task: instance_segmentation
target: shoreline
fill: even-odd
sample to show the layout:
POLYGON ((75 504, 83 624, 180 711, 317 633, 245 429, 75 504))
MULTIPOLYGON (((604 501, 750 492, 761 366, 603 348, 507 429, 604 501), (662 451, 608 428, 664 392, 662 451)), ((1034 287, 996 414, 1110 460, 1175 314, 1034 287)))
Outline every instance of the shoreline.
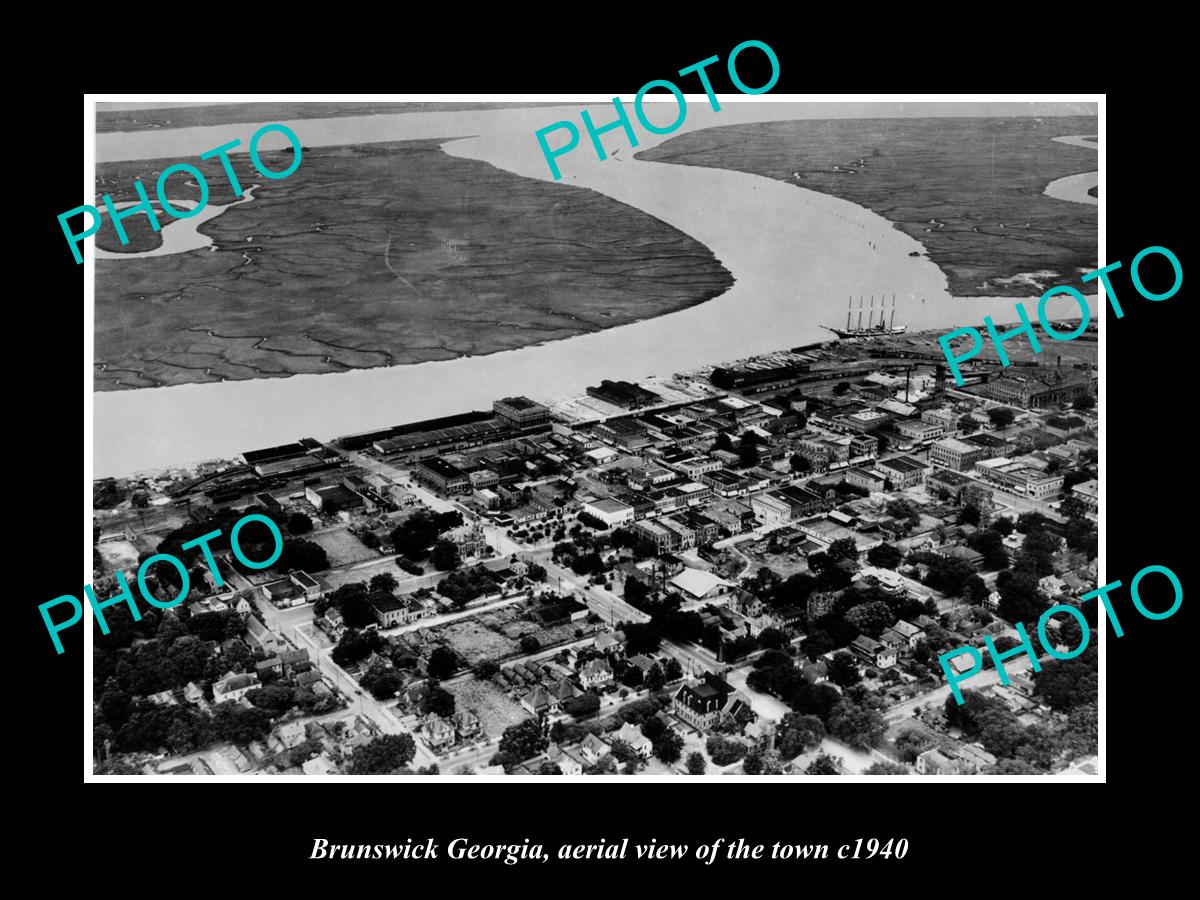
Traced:
MULTIPOLYGON (((704 245, 735 280, 720 296, 678 311, 611 328, 503 352, 402 366, 362 368, 343 373, 95 392, 94 458, 96 476, 182 465, 305 436, 321 439, 485 407, 498 397, 522 394, 551 401, 580 394, 604 378, 635 381, 829 339, 823 326, 841 323, 849 296, 897 294, 897 320, 915 332, 979 323, 985 314, 1009 322, 1018 296, 961 299, 949 296, 945 274, 923 254, 920 243, 877 214, 849 201, 747 173, 643 161, 621 154, 602 161, 579 152, 561 158, 564 183, 589 188, 665 222, 704 245)), ((449 125, 448 114, 431 114, 421 126, 446 140, 445 152, 482 161, 517 175, 553 181, 531 134, 548 120, 544 109, 485 114, 494 127, 481 130, 481 115, 449 125)), ((812 104, 736 104, 710 115, 699 109, 684 127, 694 129, 738 122, 812 117, 812 104)), ((371 120, 375 143, 394 138, 383 115, 371 120)), ((305 144, 327 143, 311 120, 303 123, 305 144)), ((362 140, 361 124, 337 130, 338 141, 362 140)), ((203 142, 194 129, 179 129, 172 137, 203 142)), ((166 155, 158 146, 138 149, 153 159, 166 155)))

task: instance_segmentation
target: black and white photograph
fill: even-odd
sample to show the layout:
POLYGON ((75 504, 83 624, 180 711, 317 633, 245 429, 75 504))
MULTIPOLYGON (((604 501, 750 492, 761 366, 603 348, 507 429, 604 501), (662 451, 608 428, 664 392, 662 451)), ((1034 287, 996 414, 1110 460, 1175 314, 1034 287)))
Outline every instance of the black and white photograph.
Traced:
MULTIPOLYGON (((448 96, 121 100, 90 96, 95 196, 61 222, 65 254, 83 258, 94 308, 90 384, 91 590, 43 608, 47 643, 86 629, 89 779, 171 776, 186 780, 396 778, 520 780, 535 777, 926 779, 1002 776, 1100 781, 1100 639, 1099 566, 1102 268, 1104 98, 802 99, 735 82, 706 94, 695 74, 611 101, 448 96)), ((1152 251, 1137 263, 1147 293, 1169 291, 1174 255, 1152 251)), ((1145 575, 1159 610, 1171 603, 1162 573, 1145 575)), ((1139 303, 1123 261, 1121 302, 1139 303)))

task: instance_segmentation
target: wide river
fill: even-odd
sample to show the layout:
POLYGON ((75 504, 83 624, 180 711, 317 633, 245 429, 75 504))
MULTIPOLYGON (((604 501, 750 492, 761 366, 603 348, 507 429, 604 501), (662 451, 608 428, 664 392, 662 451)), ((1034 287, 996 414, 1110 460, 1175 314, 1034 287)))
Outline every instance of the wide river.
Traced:
MULTIPOLYGON (((577 149, 559 159, 564 183, 589 188, 651 214, 705 244, 737 279, 725 295, 689 309, 612 329, 493 355, 338 373, 94 393, 94 477, 121 476, 223 457, 308 436, 320 439, 471 409, 488 408, 493 399, 519 393, 547 402, 578 394, 602 378, 633 379, 674 373, 831 337, 820 325, 842 323, 848 296, 896 294, 897 320, 916 330, 979 323, 984 315, 1015 322, 1013 298, 953 299, 941 270, 920 255, 923 247, 879 216, 852 203, 770 179, 733 171, 634 160, 620 133, 607 134, 606 146, 620 150, 606 161, 598 161, 584 133, 577 149)), ((579 122, 580 103, 561 107, 307 119, 287 122, 306 147, 442 138, 447 154, 480 160, 526 177, 552 180, 533 135, 537 129, 563 118, 579 122)), ((713 112, 702 98, 689 104, 687 121, 678 132, 737 123, 799 119, 964 114, 955 104, 836 104, 722 101, 721 112, 713 112)), ((98 161, 189 157, 238 137, 244 147, 261 122, 240 125, 97 134, 98 161)), ((1089 115, 1088 105, 972 104, 971 115, 1089 115)), ((611 107, 588 105, 597 124, 611 120, 611 107)), ((653 121, 671 121, 674 104, 648 113, 653 121)), ((639 151, 671 137, 651 137, 639 130, 639 151)))

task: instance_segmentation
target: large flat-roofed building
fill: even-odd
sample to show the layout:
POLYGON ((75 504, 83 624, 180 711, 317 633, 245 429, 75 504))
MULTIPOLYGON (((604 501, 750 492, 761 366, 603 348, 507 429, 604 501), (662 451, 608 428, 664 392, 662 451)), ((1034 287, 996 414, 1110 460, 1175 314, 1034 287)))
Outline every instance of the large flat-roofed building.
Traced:
POLYGON ((751 506, 757 518, 768 526, 785 524, 824 508, 825 500, 815 493, 804 488, 796 486, 791 486, 777 490, 765 492, 751 498, 751 506))
POLYGON ((986 393, 994 399, 1028 408, 1038 408, 1070 402, 1095 391, 1097 380, 1096 376, 1078 372, 1062 372, 1056 368, 1044 373, 1033 374, 1021 373, 1006 373, 989 381, 986 386, 986 393))
POLYGON ((945 436, 945 426, 939 422, 932 422, 916 419, 910 419, 895 423, 895 430, 903 437, 917 443, 927 443, 945 436))
POLYGON ((981 477, 998 485, 1003 489, 1037 499, 1043 499, 1057 495, 1061 491, 1065 478, 1061 475, 1048 474, 1037 468, 1003 458, 980 461, 978 468, 981 477))
POLYGON ((467 493, 471 488, 470 478, 467 474, 441 457, 433 457, 417 461, 413 470, 413 476, 417 481, 432 487, 443 494, 467 493))
POLYGON ((931 445, 929 452, 929 461, 934 466, 945 468, 960 472, 970 470, 976 462, 988 458, 992 455, 990 450, 977 444, 971 444, 955 438, 948 438, 936 442, 931 445))
POLYGON ((920 485, 924 483, 929 467, 909 457, 903 456, 877 462, 876 468, 890 479, 895 489, 902 490, 920 485))
POLYGON ((373 612, 381 627, 388 628, 403 624, 406 619, 406 604, 388 592, 381 591, 372 594, 367 598, 373 612))
POLYGON ((886 413, 873 409, 865 409, 851 414, 845 417, 846 426, 854 431, 865 432, 879 429, 890 421, 890 416, 886 413))
POLYGON ((662 397, 633 383, 622 381, 613 381, 605 379, 599 386, 590 386, 586 389, 587 394, 608 403, 627 409, 637 409, 656 404, 662 401, 662 397))
POLYGON ((624 523, 632 521, 634 517, 634 510, 633 506, 612 498, 602 498, 583 502, 582 510, 602 521, 611 528, 624 523))
POLYGON ((550 420, 550 409, 523 396, 517 396, 494 401, 493 410, 498 418, 516 428, 524 429, 548 424, 550 420))
POLYGON ((306 499, 319 511, 326 514, 333 514, 340 511, 358 509, 365 506, 365 499, 341 484, 321 487, 310 486, 306 488, 305 493, 306 499))

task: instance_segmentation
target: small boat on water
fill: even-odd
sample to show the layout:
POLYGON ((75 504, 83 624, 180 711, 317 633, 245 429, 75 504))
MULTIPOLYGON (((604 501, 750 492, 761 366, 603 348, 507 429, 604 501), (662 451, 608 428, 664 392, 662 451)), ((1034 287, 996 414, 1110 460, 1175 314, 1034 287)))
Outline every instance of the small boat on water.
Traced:
POLYGON ((851 296, 848 308, 846 328, 840 328, 825 326, 820 326, 833 332, 840 338, 870 338, 901 334, 906 332, 907 326, 894 326, 895 306, 895 297, 893 293, 890 318, 885 324, 884 298, 881 298, 879 323, 873 323, 874 313, 874 298, 872 294, 867 327, 862 327, 862 297, 859 298, 858 318, 856 327, 851 328, 851 315, 853 307, 853 300, 851 296))

